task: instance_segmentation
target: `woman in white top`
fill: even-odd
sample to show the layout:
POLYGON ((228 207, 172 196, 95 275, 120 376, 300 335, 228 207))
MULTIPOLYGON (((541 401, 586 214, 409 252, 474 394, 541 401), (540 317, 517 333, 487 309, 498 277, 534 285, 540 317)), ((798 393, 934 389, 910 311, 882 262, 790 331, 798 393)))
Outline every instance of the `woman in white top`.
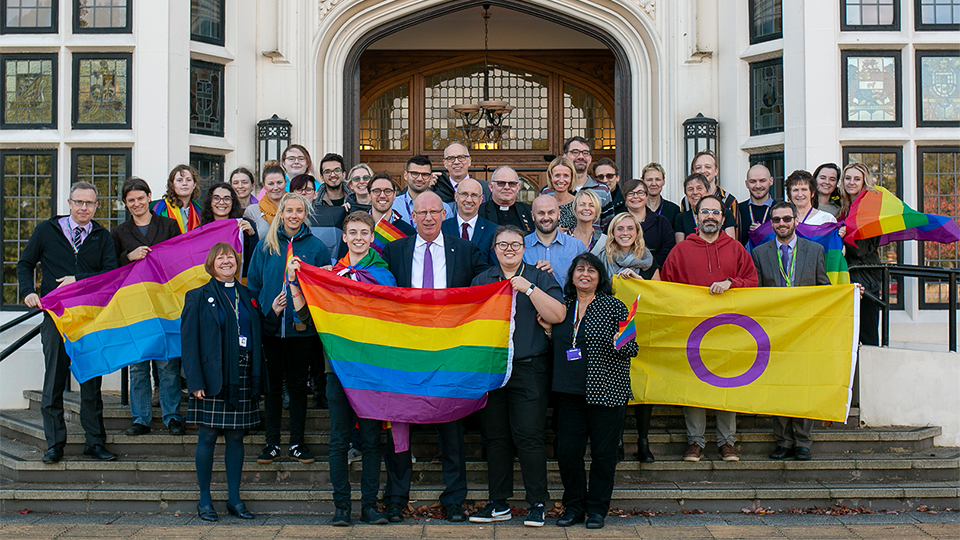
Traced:
POLYGON ((827 223, 836 223, 836 218, 829 213, 817 209, 816 184, 814 177, 808 172, 804 170, 796 170, 787 177, 787 192, 791 202, 797 206, 799 223, 809 225, 821 225, 827 223))

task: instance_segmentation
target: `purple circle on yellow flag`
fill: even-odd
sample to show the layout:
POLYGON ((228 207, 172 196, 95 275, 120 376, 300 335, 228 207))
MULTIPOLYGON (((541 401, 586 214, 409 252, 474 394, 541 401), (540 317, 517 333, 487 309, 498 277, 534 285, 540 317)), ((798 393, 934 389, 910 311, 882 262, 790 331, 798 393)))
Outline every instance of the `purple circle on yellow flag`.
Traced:
POLYGON ((770 339, 758 322, 748 316, 732 313, 726 313, 714 316, 703 321, 695 327, 688 338, 687 345, 687 357, 692 370, 701 381, 716 387, 727 388, 745 386, 757 380, 764 373, 770 358, 770 339), (756 358, 752 366, 743 374, 733 377, 724 377, 711 372, 705 365, 700 355, 701 343, 707 332, 722 325, 734 325, 743 328, 755 339, 757 346, 756 358))

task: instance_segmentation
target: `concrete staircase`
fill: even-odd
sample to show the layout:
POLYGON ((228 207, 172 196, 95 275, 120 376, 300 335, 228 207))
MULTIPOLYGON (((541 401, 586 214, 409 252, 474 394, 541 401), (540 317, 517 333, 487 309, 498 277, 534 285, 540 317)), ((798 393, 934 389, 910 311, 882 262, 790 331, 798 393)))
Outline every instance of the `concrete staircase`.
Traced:
MULTIPOLYGON (((686 446, 681 409, 670 407, 656 407, 650 441, 658 461, 647 465, 636 462, 636 429, 630 412, 624 437, 626 459, 618 465, 613 507, 624 509, 735 511, 756 505, 781 510, 838 504, 879 509, 907 509, 922 505, 958 508, 960 500, 960 448, 934 448, 932 439, 941 433, 939 427, 860 428, 857 409, 845 423, 814 429, 813 461, 773 461, 766 457, 774 446, 767 416, 740 415, 738 427, 740 462, 722 462, 710 443, 700 463, 685 463, 680 457, 686 446)), ((130 424, 129 409, 120 405, 117 395, 104 394, 108 448, 121 458, 104 464, 81 456, 84 438, 78 421, 78 394, 67 393, 68 438, 64 462, 47 466, 40 461, 45 446, 39 410, 40 392, 24 391, 30 409, 0 411, 0 513, 28 508, 35 511, 194 512, 197 494, 193 455, 197 438, 192 430, 182 437, 169 436, 157 417, 151 434, 132 438, 121 434, 130 424)), ((254 459, 265 443, 262 430, 247 436, 242 495, 257 512, 332 512, 332 495, 326 458, 329 420, 326 410, 309 409, 307 423, 307 444, 319 460, 310 466, 290 461, 258 466, 254 459)), ((430 427, 418 427, 410 435, 415 457, 412 500, 424 505, 435 501, 443 487, 440 465, 429 463, 436 450, 436 435, 430 427)), ((479 433, 468 428, 467 441, 469 500, 486 500, 486 470, 479 433)), ((562 491, 557 463, 552 459, 547 463, 551 499, 559 501, 562 491)), ((222 461, 214 467, 214 498, 226 498, 222 461)), ((360 463, 350 466, 355 498, 359 498, 360 463)), ((516 505, 525 507, 519 469, 516 465, 516 505)), ((552 435, 548 436, 548 455, 552 455, 552 435)), ((714 429, 708 425, 708 439, 714 429)))

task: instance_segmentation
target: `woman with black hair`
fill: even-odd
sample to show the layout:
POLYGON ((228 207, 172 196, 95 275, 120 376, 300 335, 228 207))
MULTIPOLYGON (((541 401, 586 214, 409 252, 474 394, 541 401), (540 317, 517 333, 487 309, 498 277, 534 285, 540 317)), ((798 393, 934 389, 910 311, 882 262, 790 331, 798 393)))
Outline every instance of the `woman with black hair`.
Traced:
POLYGON ((247 218, 242 217, 244 212, 239 203, 239 199, 234 189, 230 184, 222 182, 210 186, 203 199, 201 206, 201 226, 216 221, 227 219, 238 219, 240 229, 244 234, 242 258, 242 275, 245 279, 254 248, 260 239, 253 222, 247 218))

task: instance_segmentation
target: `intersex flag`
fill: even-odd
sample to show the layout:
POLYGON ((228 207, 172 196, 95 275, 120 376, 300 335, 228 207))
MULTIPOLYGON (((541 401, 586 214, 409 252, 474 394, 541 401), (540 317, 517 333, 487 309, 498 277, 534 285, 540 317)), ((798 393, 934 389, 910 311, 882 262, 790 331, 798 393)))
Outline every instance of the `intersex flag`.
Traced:
MULTIPOLYGON (((837 231, 840 226, 836 223, 827 223, 820 225, 811 225, 798 223, 796 227, 796 235, 820 244, 824 250, 824 262, 826 273, 832 284, 837 285, 850 283, 850 277, 847 263, 843 253, 843 241, 837 231)), ((757 229, 749 232, 749 241, 746 247, 750 253, 756 247, 775 238, 775 233, 770 221, 762 223, 757 229)))
POLYGON ((711 295, 708 288, 676 283, 614 278, 615 295, 626 303, 641 294, 635 318, 639 351, 631 364, 631 385, 636 402, 690 406, 741 412, 846 422, 851 401, 859 331, 859 295, 854 284, 809 287, 732 288, 720 295, 711 295))
POLYGON ((449 289, 409 289, 358 282, 301 262, 298 280, 331 366, 337 376, 354 411, 361 417, 391 422, 395 448, 399 452, 409 448, 408 423, 439 423, 457 420, 485 406, 487 392, 504 386, 511 374, 514 294, 508 280, 484 286, 449 289))
POLYGON ((214 222, 153 246, 145 258, 103 274, 84 279, 56 289, 41 299, 41 305, 52 317, 63 337, 65 349, 71 360, 70 369, 78 381, 82 382, 142 361, 156 359, 164 360, 181 357, 180 318, 186 292, 210 281, 204 265, 209 250, 217 242, 227 242, 240 252, 243 246, 237 219, 227 219, 214 222))
POLYGON ((844 240, 852 245, 856 245, 856 240, 880 236, 880 246, 894 241, 911 240, 933 241, 943 243, 951 243, 960 240, 960 226, 953 218, 932 214, 927 214, 913 210, 885 188, 878 186, 875 191, 863 190, 851 205, 848 217, 845 220, 847 231, 844 240))

